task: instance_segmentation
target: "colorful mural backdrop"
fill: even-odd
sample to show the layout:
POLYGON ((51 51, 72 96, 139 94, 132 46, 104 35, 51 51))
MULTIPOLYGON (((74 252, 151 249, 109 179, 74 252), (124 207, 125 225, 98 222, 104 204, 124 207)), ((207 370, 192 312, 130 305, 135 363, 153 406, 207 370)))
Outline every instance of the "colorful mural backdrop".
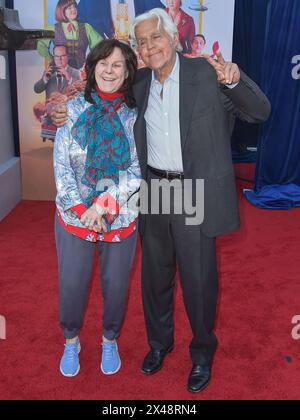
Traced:
MULTIPOLYGON (((213 56, 219 47, 226 59, 231 59, 234 11, 234 0, 194 0, 42 0, 15 0, 15 8, 19 10, 21 23, 25 27, 35 28, 44 27, 55 31, 55 40, 39 40, 37 52, 23 51, 17 54, 19 109, 23 190, 24 199, 54 200, 55 190, 52 165, 52 153, 56 130, 50 118, 50 111, 54 105, 72 98, 84 89, 85 84, 84 80, 85 76, 84 67, 87 54, 101 39, 115 37, 129 43, 129 24, 135 16, 155 7, 161 7, 168 12, 178 27, 183 53, 191 59, 201 56, 204 52, 213 56)), ((140 66, 144 66, 140 59, 140 66)))

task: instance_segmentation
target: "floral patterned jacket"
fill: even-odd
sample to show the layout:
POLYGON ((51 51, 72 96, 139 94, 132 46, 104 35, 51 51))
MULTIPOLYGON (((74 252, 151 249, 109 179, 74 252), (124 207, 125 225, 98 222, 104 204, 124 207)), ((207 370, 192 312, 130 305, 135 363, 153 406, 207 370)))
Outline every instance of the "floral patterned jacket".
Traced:
MULTIPOLYGON (((73 100, 68 102, 68 122, 62 127, 58 129, 55 140, 54 149, 54 169, 57 192, 56 203, 57 209, 63 221, 66 225, 73 226, 77 228, 84 228, 78 216, 72 209, 77 206, 82 204, 91 191, 87 186, 82 183, 82 179, 84 174, 87 150, 82 150, 78 143, 73 139, 71 132, 73 126, 79 117, 91 104, 84 100, 84 96, 81 95, 73 100)), ((118 111, 117 111, 125 130, 131 149, 131 166, 128 168, 127 173, 123 174, 118 185, 111 185, 106 192, 99 197, 98 201, 103 202, 111 201, 116 202, 118 210, 118 215, 114 220, 111 226, 111 230, 116 230, 126 228, 134 222, 138 216, 138 209, 137 205, 141 180, 141 173, 136 150, 133 129, 137 117, 137 113, 136 109, 130 109, 123 103, 118 111)))

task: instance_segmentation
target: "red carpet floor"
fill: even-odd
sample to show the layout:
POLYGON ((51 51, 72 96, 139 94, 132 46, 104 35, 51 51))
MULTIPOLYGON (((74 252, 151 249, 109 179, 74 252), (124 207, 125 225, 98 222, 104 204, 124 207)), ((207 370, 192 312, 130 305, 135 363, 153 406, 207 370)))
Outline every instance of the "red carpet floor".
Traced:
MULTIPOLYGON (((140 248, 138 248, 131 286, 127 315, 119 345, 123 364, 122 370, 115 377, 104 377, 99 370, 102 305, 96 263, 85 322, 81 337, 82 346, 80 375, 72 380, 61 377, 58 367, 63 347, 63 340, 58 323, 57 308, 57 269, 53 229, 54 204, 46 202, 22 202, 0 225, 0 314, 7 318, 7 339, 0 342, 0 399, 75 399, 122 400, 169 399, 173 400, 196 399, 300 399, 300 341, 294 341, 291 336, 292 317, 300 313, 300 271, 299 260, 300 238, 300 210, 285 212, 260 211, 241 198, 240 202, 243 226, 240 232, 221 238, 218 243, 221 290, 217 327, 220 345, 215 360, 212 383, 206 391, 196 397, 186 392, 186 381, 191 367, 188 352, 190 331, 183 307, 180 287, 176 293, 176 346, 174 352, 166 359, 164 370, 152 377, 145 377, 138 371, 147 348, 140 294, 140 248)), ((239 190, 246 184, 240 184, 239 190)))

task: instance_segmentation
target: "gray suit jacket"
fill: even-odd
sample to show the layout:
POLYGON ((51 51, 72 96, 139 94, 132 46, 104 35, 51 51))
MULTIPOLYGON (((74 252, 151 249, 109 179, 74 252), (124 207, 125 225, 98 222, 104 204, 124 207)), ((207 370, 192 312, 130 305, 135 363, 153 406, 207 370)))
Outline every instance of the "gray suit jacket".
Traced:
MULTIPOLYGON (((205 185, 204 221, 201 227, 202 232, 211 238, 228 233, 239 228, 240 223, 234 171, 232 160, 230 139, 235 117, 251 123, 264 122, 269 116, 271 108, 269 101, 256 84, 243 73, 239 84, 233 89, 221 88, 217 80, 215 70, 202 58, 192 60, 180 56, 180 116, 181 138, 184 172, 186 179, 204 179, 205 185)), ((139 115, 134 128, 137 150, 144 180, 147 175, 147 150, 146 125, 144 117, 148 102, 152 74, 150 69, 142 69, 138 71, 134 87, 135 96, 139 111, 139 115)), ((145 216, 141 215, 140 228, 142 234, 144 228, 145 216)))

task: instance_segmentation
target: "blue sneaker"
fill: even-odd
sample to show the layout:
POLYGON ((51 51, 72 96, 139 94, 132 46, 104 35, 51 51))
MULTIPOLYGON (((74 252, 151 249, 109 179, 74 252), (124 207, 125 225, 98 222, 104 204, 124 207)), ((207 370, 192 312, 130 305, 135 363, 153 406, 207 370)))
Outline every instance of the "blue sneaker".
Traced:
POLYGON ((60 371, 63 376, 68 377, 74 377, 79 374, 80 369, 79 358, 78 356, 81 350, 80 342, 78 338, 76 344, 65 344, 65 348, 63 356, 61 360, 60 367, 60 371))
POLYGON ((101 370, 103 374, 107 375, 111 375, 115 374, 120 370, 121 366, 121 362, 120 357, 118 351, 118 347, 116 342, 103 342, 102 345, 102 357, 101 370))

